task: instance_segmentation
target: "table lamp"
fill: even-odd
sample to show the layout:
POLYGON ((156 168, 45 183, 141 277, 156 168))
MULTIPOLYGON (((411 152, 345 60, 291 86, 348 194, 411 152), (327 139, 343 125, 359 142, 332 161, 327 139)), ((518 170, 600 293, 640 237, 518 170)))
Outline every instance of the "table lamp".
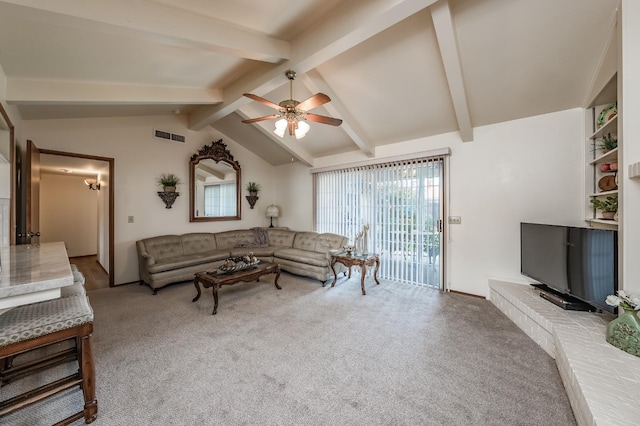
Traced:
POLYGON ((272 204, 273 205, 268 206, 266 210, 266 216, 270 218, 271 220, 270 228, 274 227, 273 226, 273 217, 278 218, 280 212, 278 207, 272 204))

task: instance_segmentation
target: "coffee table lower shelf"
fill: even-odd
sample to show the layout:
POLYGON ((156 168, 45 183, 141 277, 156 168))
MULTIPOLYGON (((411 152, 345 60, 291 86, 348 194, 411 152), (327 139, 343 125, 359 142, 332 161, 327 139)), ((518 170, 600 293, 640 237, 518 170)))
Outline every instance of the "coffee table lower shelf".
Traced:
POLYGON ((275 287, 279 290, 282 288, 278 285, 278 281, 280 274, 280 268, 278 264, 271 263, 269 264, 260 264, 257 267, 230 273, 222 273, 218 271, 206 271, 196 273, 194 279, 194 285, 197 291, 197 295, 191 302, 195 302, 200 298, 201 294, 200 284, 206 288, 211 287, 214 300, 214 307, 212 315, 217 314, 218 300, 218 289, 224 285, 232 285, 241 282, 259 282, 260 277, 269 274, 276 274, 274 282, 275 287))

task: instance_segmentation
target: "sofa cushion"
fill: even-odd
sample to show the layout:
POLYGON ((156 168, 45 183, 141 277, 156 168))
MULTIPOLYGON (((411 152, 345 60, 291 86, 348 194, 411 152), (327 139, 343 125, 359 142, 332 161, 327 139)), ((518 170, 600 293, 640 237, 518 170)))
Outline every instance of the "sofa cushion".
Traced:
POLYGON ((197 254, 176 256, 172 258, 160 260, 154 265, 148 267, 148 273, 155 273, 173 270, 210 262, 219 260, 223 260, 229 257, 229 252, 225 250, 215 250, 217 251, 206 252, 197 254))
POLYGON ((297 249, 303 250, 314 251, 318 236, 318 234, 314 232, 297 232, 295 236, 292 248, 297 249))
POLYGON ((248 239, 240 239, 235 243, 234 247, 239 248, 248 248, 269 247, 269 238, 268 234, 264 228, 257 227, 251 229, 252 233, 252 238, 248 239))
POLYGON ((178 256, 182 256, 183 254, 182 242, 180 236, 176 235, 165 235, 163 236, 153 237, 143 240, 145 248, 148 254, 152 256, 156 262, 165 259, 172 259, 178 256))
POLYGON ((318 235, 314 250, 323 253, 327 253, 331 251, 331 250, 340 249, 346 244, 346 237, 337 234, 329 233, 323 233, 318 235))
POLYGON ((278 258, 289 260, 320 267, 327 267, 329 264, 326 253, 321 253, 313 251, 290 248, 285 248, 274 251, 274 256, 276 263, 278 258))
POLYGON ((234 248, 239 241, 249 241, 254 239, 253 232, 250 230, 234 230, 232 231, 227 231, 216 233, 214 233, 218 250, 219 249, 230 249, 234 248))
POLYGON ((267 228, 267 232, 269 236, 269 241, 271 246, 278 247, 292 247, 296 233, 297 232, 285 229, 267 228))
POLYGON ((230 256, 242 256, 246 255, 251 252, 257 257, 272 257, 276 248, 271 246, 268 247, 248 248, 237 248, 231 249, 230 256))
POLYGON ((215 235, 211 233, 188 233, 181 236, 183 251, 184 255, 198 254, 199 253, 214 251, 217 249, 215 235))

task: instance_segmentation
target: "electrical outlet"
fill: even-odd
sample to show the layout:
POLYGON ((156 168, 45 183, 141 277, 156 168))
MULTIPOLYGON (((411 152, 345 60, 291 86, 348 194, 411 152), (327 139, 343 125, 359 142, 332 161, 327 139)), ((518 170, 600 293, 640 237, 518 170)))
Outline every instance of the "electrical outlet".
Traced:
POLYGON ((461 217, 459 216, 449 216, 448 219, 448 223, 451 224, 461 224, 461 217))
POLYGON ((134 223, 134 216, 128 216, 128 223, 134 223))

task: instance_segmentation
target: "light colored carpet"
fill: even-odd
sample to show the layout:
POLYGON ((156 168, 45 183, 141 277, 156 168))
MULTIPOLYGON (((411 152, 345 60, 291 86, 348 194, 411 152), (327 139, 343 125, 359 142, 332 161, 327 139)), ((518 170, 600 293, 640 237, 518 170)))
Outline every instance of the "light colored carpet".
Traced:
MULTIPOLYGON (((148 286, 131 285, 89 292, 95 315, 93 342, 97 373, 98 418, 94 425, 562 425, 573 425, 575 421, 554 361, 488 301, 383 280, 378 287, 367 277, 367 296, 361 296, 358 275, 349 280, 341 278, 334 288, 320 286, 320 282, 282 273, 279 292, 272 284, 273 276, 262 277, 261 283, 244 283, 221 288, 218 314, 211 316, 213 302, 210 289, 194 304, 195 289, 191 283, 168 286, 153 297, 148 286)), ((35 405, 0 420, 3 424, 48 425, 72 413, 69 404, 80 404, 80 393, 75 391, 52 402, 35 405)))

